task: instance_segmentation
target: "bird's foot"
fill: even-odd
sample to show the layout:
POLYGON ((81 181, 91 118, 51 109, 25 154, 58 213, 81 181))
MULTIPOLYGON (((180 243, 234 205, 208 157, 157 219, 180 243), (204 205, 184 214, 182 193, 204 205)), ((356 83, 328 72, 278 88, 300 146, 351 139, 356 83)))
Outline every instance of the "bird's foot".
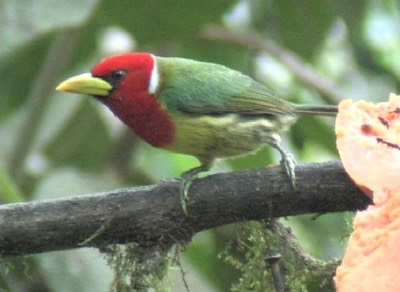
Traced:
POLYGON ((182 174, 180 190, 181 205, 183 213, 186 215, 184 216, 188 216, 187 204, 189 200, 189 192, 190 186, 193 180, 195 179, 196 175, 191 174, 191 170, 188 171, 182 174))
POLYGON ((286 152, 280 145, 280 137, 277 135, 272 135, 270 138, 269 144, 274 148, 279 151, 281 155, 281 159, 280 163, 281 165, 285 170, 290 180, 291 184, 294 189, 296 188, 296 179, 295 170, 296 162, 293 155, 289 153, 286 152))
POLYGON ((290 180, 291 184, 294 189, 296 188, 296 179, 295 170, 296 162, 293 155, 289 153, 282 151, 281 154, 281 158, 282 156, 280 163, 281 165, 285 170, 290 180))
POLYGON ((181 204, 182 210, 186 217, 188 214, 187 206, 189 201, 189 190, 192 183, 194 179, 196 179, 199 173, 207 171, 211 168, 212 162, 207 160, 208 161, 203 162, 200 166, 189 170, 183 173, 181 177, 180 196, 181 200, 181 204))

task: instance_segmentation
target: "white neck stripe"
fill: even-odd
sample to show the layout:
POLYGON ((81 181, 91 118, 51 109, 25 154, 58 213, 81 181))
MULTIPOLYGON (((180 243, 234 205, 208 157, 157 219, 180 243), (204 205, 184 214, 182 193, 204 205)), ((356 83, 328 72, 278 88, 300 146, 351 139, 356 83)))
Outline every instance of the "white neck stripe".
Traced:
POLYGON ((157 91, 159 85, 159 81, 160 77, 159 74, 157 61, 155 56, 153 55, 151 55, 153 59, 153 63, 154 65, 151 73, 150 78, 149 84, 148 91, 150 94, 155 94, 157 91))

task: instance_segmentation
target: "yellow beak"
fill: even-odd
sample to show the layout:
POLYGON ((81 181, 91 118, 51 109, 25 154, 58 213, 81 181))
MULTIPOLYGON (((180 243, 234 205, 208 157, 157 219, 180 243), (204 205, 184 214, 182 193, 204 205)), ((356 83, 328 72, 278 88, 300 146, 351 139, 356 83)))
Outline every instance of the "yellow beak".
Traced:
POLYGON ((112 86, 107 82, 99 78, 94 77, 89 73, 85 73, 80 75, 75 76, 68 79, 63 82, 56 87, 56 90, 66 92, 84 94, 96 96, 108 96, 112 88, 112 86))

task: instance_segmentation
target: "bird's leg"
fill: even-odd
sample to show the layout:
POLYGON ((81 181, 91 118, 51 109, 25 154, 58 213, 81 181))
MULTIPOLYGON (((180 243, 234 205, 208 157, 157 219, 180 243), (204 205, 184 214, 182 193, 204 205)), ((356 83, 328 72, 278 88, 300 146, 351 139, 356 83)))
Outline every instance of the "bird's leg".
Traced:
POLYGON ((187 217, 188 213, 187 208, 187 204, 189 200, 189 191, 192 181, 197 178, 198 174, 202 172, 208 171, 211 167, 213 163, 213 160, 207 159, 199 159, 201 163, 202 164, 198 167, 193 168, 181 174, 181 185, 180 190, 181 202, 182 210, 187 217))
POLYGON ((286 152, 280 145, 280 137, 277 135, 271 135, 268 142, 271 146, 277 150, 278 150, 281 155, 281 159, 280 163, 285 170, 290 180, 293 187, 294 189, 296 183, 295 168, 296 162, 293 155, 289 153, 286 152))

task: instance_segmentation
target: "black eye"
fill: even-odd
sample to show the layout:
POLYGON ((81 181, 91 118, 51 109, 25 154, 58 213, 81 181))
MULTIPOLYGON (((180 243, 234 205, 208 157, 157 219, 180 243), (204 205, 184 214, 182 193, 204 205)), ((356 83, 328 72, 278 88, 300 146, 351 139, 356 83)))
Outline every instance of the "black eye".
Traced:
POLYGON ((113 85, 115 85, 123 81, 127 74, 127 71, 120 69, 119 69, 111 72, 105 79, 110 83, 113 85))

